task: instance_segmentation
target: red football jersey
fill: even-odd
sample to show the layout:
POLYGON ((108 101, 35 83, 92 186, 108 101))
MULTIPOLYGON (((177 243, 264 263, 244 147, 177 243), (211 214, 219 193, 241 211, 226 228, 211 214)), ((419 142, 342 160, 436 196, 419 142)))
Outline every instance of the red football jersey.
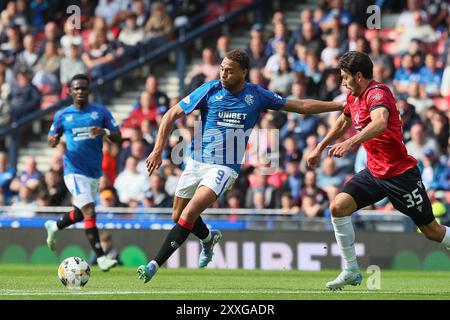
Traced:
POLYGON ((403 142, 402 124, 399 112, 397 108, 395 99, 389 88, 385 85, 376 81, 372 81, 362 94, 358 97, 348 94, 346 107, 344 111, 345 116, 350 117, 355 128, 360 131, 366 127, 371 121, 370 112, 375 109, 381 107, 385 107, 389 112, 388 122, 386 130, 379 135, 364 142, 363 145, 367 153, 367 169, 377 178, 381 178, 386 179, 400 174, 417 165, 417 160, 408 154, 405 146, 403 142))

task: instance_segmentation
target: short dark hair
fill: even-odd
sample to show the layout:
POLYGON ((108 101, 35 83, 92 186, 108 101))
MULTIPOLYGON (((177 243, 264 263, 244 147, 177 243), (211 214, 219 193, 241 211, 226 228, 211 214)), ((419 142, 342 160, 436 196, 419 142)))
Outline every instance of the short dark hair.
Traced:
POLYGON ((78 80, 84 80, 88 82, 88 86, 90 83, 90 79, 88 75, 84 74, 77 74, 75 75, 71 78, 71 79, 69 83, 69 87, 71 87, 73 81, 78 80))
POLYGON ((370 58, 367 54, 361 52, 355 51, 349 51, 342 56, 339 60, 339 68, 344 71, 354 75, 358 72, 362 72, 361 73, 365 79, 373 79, 373 64, 370 58))
POLYGON ((225 57, 228 59, 233 61, 239 64, 242 69, 246 69, 249 70, 250 68, 250 63, 249 58, 246 52, 242 50, 238 49, 234 50, 232 50, 226 53, 225 57))

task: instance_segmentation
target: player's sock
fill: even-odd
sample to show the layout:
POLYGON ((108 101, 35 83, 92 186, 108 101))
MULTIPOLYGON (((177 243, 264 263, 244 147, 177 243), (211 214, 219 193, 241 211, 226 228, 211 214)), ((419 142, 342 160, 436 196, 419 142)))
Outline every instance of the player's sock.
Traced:
POLYGON ((209 242, 211 239, 211 235, 210 231, 206 225, 203 221, 201 217, 199 216, 195 222, 194 226, 191 232, 201 240, 203 241, 201 242, 209 242))
POLYGON ((60 230, 64 229, 73 224, 79 222, 83 220, 83 215, 80 209, 76 208, 73 208, 70 212, 66 212, 60 220, 56 222, 56 224, 58 228, 58 230, 60 230))
POLYGON ((159 265, 157 266, 162 266, 167 260, 185 241, 193 229, 193 225, 188 223, 182 219, 179 219, 178 222, 172 229, 167 236, 160 250, 156 256, 153 260, 159 265))
POLYGON ((450 250, 450 228, 446 226, 444 226, 446 230, 443 240, 441 242, 446 248, 450 250))
POLYGON ((96 218, 86 218, 85 217, 84 222, 85 233, 91 246, 91 247, 94 251, 96 256, 100 257, 104 255, 104 252, 101 246, 98 229, 96 225, 96 218))
POLYGON ((354 245, 355 238, 355 234, 350 215, 345 217, 340 217, 332 218, 332 223, 334 228, 336 240, 341 252, 341 254, 345 263, 344 268, 347 269, 358 269, 358 266, 356 258, 356 253, 354 245))

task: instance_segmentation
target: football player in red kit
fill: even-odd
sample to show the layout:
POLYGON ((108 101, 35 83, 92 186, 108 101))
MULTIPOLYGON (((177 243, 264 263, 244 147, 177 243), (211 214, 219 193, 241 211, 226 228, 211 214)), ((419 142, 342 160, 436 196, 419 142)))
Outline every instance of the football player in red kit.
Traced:
POLYGON ((398 211, 409 216, 427 238, 442 244, 450 250, 450 228, 439 224, 435 219, 417 164, 417 160, 408 154, 402 138, 402 125, 393 94, 387 86, 372 79, 373 64, 369 57, 363 53, 352 51, 343 55, 339 61, 343 86, 349 90, 346 107, 326 136, 307 157, 308 165, 315 166, 320 160, 320 156, 329 143, 343 136, 351 124, 360 132, 345 141, 329 146, 328 156, 343 157, 352 147, 362 143, 367 153, 367 168, 355 174, 345 185, 343 189, 330 204, 330 208, 336 239, 344 261, 344 269, 336 279, 325 284, 330 290, 341 289, 346 285, 359 285, 363 279, 357 263, 354 243, 355 235, 350 215, 357 210, 377 202, 387 197, 398 211))

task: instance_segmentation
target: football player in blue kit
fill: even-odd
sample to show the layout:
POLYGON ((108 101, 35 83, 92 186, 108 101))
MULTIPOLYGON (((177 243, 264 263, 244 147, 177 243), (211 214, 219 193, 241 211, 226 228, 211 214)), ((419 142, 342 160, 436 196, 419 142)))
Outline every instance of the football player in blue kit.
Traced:
POLYGON ((99 180, 102 174, 102 152, 103 138, 106 137, 113 142, 120 142, 121 138, 119 128, 112 115, 105 107, 88 101, 90 80, 85 74, 77 74, 70 81, 69 92, 73 99, 73 104, 55 113, 53 122, 48 135, 48 145, 55 148, 64 133, 66 140, 66 151, 63 157, 64 167, 64 181, 73 198, 73 210, 67 213, 58 221, 49 220, 45 224, 47 231, 47 245, 54 251, 57 232, 73 224, 84 220, 84 229, 89 242, 97 257, 98 265, 101 270, 107 271, 117 264, 117 260, 109 259, 104 253, 100 243, 98 228, 96 224, 95 201, 96 194, 98 190, 99 180))
POLYGON ((168 110, 161 122, 154 149, 148 157, 146 162, 149 176, 163 163, 161 156, 175 121, 179 118, 190 113, 196 109, 200 110, 202 124, 201 145, 195 149, 195 137, 191 147, 192 152, 176 188, 173 210, 173 219, 176 224, 170 231, 159 252, 147 265, 142 265, 137 269, 138 277, 146 283, 154 276, 158 269, 188 237, 191 232, 200 239, 202 247, 198 263, 199 267, 205 267, 212 259, 214 246, 221 238, 221 232, 215 229, 209 230, 200 216, 223 192, 230 188, 238 176, 243 158, 243 153, 238 150, 245 150, 249 137, 247 133, 240 146, 233 142, 237 131, 250 132, 257 123, 261 113, 269 109, 306 114, 343 110, 344 104, 336 102, 326 102, 309 99, 301 100, 286 99, 257 85, 245 81, 249 68, 249 58, 243 50, 234 50, 227 53, 220 66, 220 79, 205 83, 168 110))

